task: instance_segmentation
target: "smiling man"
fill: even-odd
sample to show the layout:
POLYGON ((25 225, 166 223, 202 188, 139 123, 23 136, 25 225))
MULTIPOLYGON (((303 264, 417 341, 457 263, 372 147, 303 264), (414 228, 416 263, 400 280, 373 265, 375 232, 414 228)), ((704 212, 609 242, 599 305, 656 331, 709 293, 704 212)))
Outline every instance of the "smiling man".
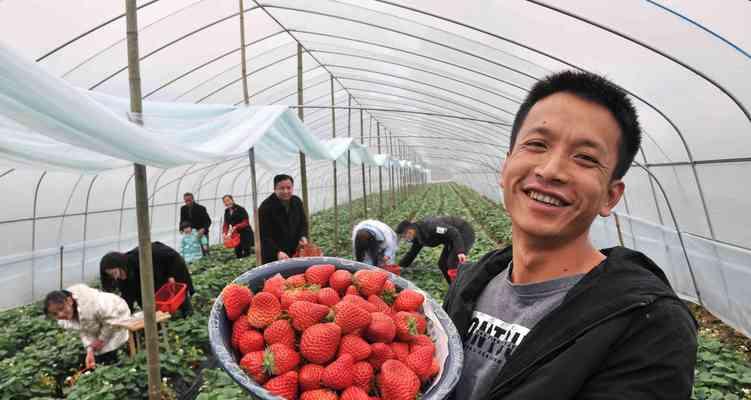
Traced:
POLYGON ((464 367, 453 397, 459 399, 687 399, 691 397, 696 353, 696 324, 688 310, 671 288, 664 273, 646 255, 621 247, 597 250, 589 240, 590 227, 597 215, 607 217, 625 192, 623 178, 640 146, 641 131, 634 107, 621 89, 598 75, 564 71, 541 80, 532 89, 517 113, 512 129, 509 150, 501 172, 504 203, 512 221, 512 246, 486 254, 477 264, 461 269, 443 304, 462 336, 465 356, 464 367))

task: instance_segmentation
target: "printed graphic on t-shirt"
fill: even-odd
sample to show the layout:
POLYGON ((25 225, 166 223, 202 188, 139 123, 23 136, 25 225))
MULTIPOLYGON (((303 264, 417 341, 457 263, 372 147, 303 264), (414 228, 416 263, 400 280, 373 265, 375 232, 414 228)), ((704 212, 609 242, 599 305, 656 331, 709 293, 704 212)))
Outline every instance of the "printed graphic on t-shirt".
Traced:
POLYGON ((503 366, 508 358, 521 343, 530 330, 523 326, 503 321, 492 316, 475 310, 470 323, 468 340, 464 343, 464 349, 465 353, 470 352, 481 356, 487 361, 503 366))
POLYGON ((437 227, 436 230, 437 233, 440 234, 445 234, 447 232, 447 228, 443 227, 437 227))

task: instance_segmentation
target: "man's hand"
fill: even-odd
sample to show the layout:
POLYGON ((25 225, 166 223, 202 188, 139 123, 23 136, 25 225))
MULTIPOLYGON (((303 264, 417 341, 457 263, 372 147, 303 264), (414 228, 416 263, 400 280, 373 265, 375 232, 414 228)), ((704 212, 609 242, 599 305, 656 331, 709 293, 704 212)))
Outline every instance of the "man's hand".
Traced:
POLYGON ((96 340, 90 344, 90 347, 95 351, 99 351, 104 347, 105 343, 103 340, 99 339, 96 340))
POLYGON ((284 252, 283 251, 279 251, 277 255, 278 260, 284 260, 289 259, 289 255, 288 255, 284 252))
POLYGON ((461 253, 457 255, 459 264, 463 264, 466 263, 467 259, 466 255, 463 253, 461 253))
POLYGON ((299 242, 299 245, 308 245, 308 242, 307 238, 303 237, 302 237, 299 242))
POLYGON ((94 351, 90 346, 87 351, 86 359, 85 360, 85 364, 87 369, 94 369, 96 365, 94 351))
POLYGON ((173 284, 177 283, 176 282, 174 278, 173 277, 169 277, 168 279, 168 283, 173 284))

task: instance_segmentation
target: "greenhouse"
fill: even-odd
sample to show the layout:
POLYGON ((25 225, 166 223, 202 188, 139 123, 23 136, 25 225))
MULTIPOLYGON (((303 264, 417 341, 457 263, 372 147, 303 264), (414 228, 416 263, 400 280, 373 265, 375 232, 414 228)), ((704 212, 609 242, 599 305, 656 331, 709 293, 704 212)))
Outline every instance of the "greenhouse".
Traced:
MULTIPOLYGON (((225 372, 211 347, 208 330, 210 313, 225 286, 260 263, 253 257, 237 259, 222 245, 226 194, 248 210, 251 228, 258 233, 258 206, 275 192, 277 174, 289 174, 307 215, 309 238, 327 256, 353 259, 353 227, 364 219, 377 219, 395 229, 400 222, 446 215, 461 217, 474 227, 474 246, 466 254, 469 264, 512 243, 511 224, 499 182, 510 147, 515 116, 537 81, 565 69, 602 75, 627 94, 636 109, 643 136, 635 158, 623 180, 626 190, 609 217, 596 217, 588 237, 597 249, 621 246, 646 254, 665 274, 670 285, 699 323, 693 399, 751 399, 751 235, 743 208, 749 205, 744 175, 751 167, 751 26, 751 7, 747 1, 704 2, 651 0, 608 3, 603 2, 358 0, 215 0, 39 1, 3 0, 0 7, 0 236, 0 399, 55 398, 88 399, 149 398, 149 390, 160 390, 162 398, 199 399, 249 398, 247 392, 225 372), (181 244, 181 210, 186 192, 206 209, 212 224, 207 234, 211 252, 188 266, 193 282, 193 315, 169 321, 160 353, 161 388, 150 387, 146 351, 78 377, 85 354, 79 338, 45 317, 42 302, 48 293, 82 283, 98 288, 102 256, 156 240, 178 250, 181 244)), ((441 250, 426 249, 400 274, 440 304, 450 288, 437 266, 441 250)), ((401 259, 410 247, 403 242, 396 255, 401 259)))

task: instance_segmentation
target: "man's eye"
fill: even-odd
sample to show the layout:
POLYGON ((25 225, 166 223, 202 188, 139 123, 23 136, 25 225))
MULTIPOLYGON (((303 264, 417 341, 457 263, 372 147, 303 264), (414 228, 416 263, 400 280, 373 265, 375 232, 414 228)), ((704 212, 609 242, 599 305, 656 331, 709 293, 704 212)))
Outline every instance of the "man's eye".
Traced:
POLYGON ((585 154, 581 154, 577 156, 580 159, 589 163, 595 164, 599 164, 599 161, 595 158, 591 156, 585 154))
POLYGON ((530 147, 539 148, 545 148, 545 144, 542 142, 536 141, 526 142, 526 146, 530 147))

